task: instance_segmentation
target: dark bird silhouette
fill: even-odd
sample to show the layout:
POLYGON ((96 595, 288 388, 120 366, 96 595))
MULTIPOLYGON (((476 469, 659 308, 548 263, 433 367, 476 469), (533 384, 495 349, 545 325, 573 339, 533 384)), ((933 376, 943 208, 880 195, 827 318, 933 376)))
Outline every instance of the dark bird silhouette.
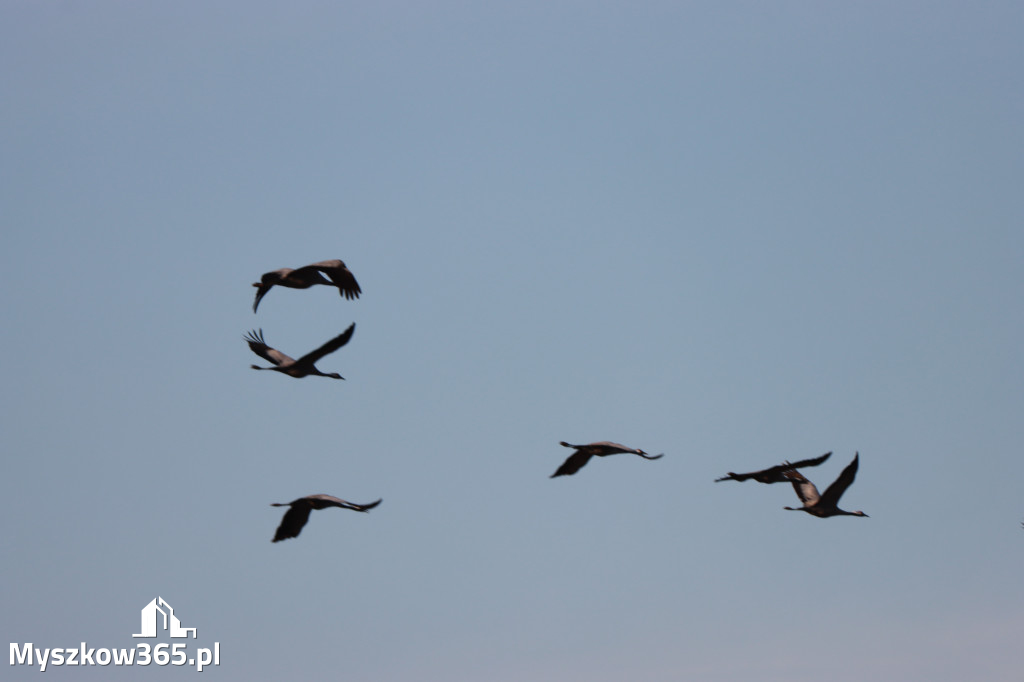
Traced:
POLYGON ((305 289, 318 284, 338 287, 341 296, 349 300, 358 298, 361 290, 354 276, 345 265, 343 261, 335 259, 316 263, 296 269, 284 268, 266 273, 261 276, 261 281, 252 285, 258 288, 253 306, 254 314, 261 300, 274 285, 298 289, 305 289))
POLYGON ((382 499, 363 505, 348 502, 339 498, 324 494, 316 494, 300 498, 288 503, 271 503, 276 507, 287 506, 291 508, 285 513, 272 541, 276 542, 287 539, 297 537, 307 522, 311 511, 323 509, 330 507, 338 507, 363 512, 367 512, 380 504, 382 499))
POLYGON ((785 477, 791 481, 796 493, 804 505, 799 508, 783 507, 787 510, 800 510, 821 518, 842 515, 849 515, 867 517, 868 515, 861 511, 848 512, 837 507, 839 500, 849 486, 853 483, 858 469, 859 453, 857 453, 852 461, 821 496, 815 486, 801 474, 794 469, 785 472, 785 477))
POLYGON ((785 472, 790 470, 820 465, 830 457, 833 452, 829 452, 817 458, 802 460, 795 463, 789 462, 756 472, 737 474, 730 471, 726 476, 716 479, 715 482, 728 480, 743 481, 751 479, 765 484, 791 482, 788 478, 784 476, 785 472))
POLYGON ((327 342, 317 349, 308 353, 296 360, 269 346, 264 342, 262 329, 258 331, 252 330, 244 337, 252 351, 259 356, 272 363, 274 367, 263 367, 251 365, 254 370, 274 370, 296 378, 300 378, 311 375, 328 377, 336 379, 345 379, 337 373, 323 373, 313 365, 316 361, 347 344, 354 333, 355 322, 346 331, 327 342))
POLYGON ((627 447, 616 443, 605 441, 592 443, 584 445, 573 445, 563 441, 559 445, 576 449, 550 478, 566 475, 572 475, 580 469, 594 456, 601 457, 621 453, 636 454, 646 459, 653 460, 661 458, 664 453, 652 456, 642 450, 627 447))

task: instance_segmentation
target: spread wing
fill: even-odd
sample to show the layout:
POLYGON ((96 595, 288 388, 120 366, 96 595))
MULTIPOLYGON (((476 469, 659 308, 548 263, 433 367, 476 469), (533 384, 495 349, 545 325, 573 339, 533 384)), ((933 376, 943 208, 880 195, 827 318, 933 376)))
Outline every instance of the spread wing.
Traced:
POLYGON ((321 358, 335 351, 348 343, 354 333, 355 323, 352 323, 349 328, 339 335, 330 340, 315 350, 301 357, 297 362, 300 364, 313 365, 321 358))
POLYGON ((602 453, 607 454, 632 453, 637 454, 636 449, 625 446, 621 444, 608 441, 589 443, 586 447, 602 453))
POLYGON ((297 537, 308 520, 312 508, 306 504, 293 504, 284 515, 280 524, 277 529, 272 542, 276 542, 287 539, 297 537))
POLYGON ((340 294, 349 300, 358 298, 361 293, 361 289, 352 273, 341 260, 330 260, 313 264, 312 266, 328 276, 333 284, 338 287, 340 294))
POLYGON ((818 503, 820 496, 815 486, 799 472, 795 470, 789 470, 783 474, 793 484, 794 490, 805 507, 813 506, 818 503))
POLYGON ((352 503, 336 497, 324 494, 310 495, 305 499, 313 499, 322 501, 322 505, 317 506, 321 508, 329 506, 333 506, 363 512, 367 512, 380 504, 382 499, 366 504, 362 504, 352 503))
MULTIPOLYGON (((832 455, 831 450, 823 455, 816 458, 802 460, 791 464, 787 462, 786 464, 781 466, 782 470, 791 469, 789 468, 796 469, 814 466, 817 466, 823 463, 832 455)), ((773 467, 773 469, 778 469, 781 467, 773 467)))
POLYGON ((321 274, 321 269, 315 264, 298 268, 289 272, 287 277, 288 283, 293 283, 299 287, 304 288, 317 284, 329 285, 330 281, 321 274))
POLYGON ((859 453, 857 453, 851 463, 844 469, 840 475, 826 490, 822 497, 823 501, 830 506, 834 506, 838 504, 839 500, 846 490, 854 481, 859 465, 859 453))
POLYGON ((371 503, 365 504, 348 503, 347 508, 357 511, 363 512, 367 512, 372 509, 378 506, 382 501, 382 497, 376 501, 371 503))
POLYGON ((261 300, 275 284, 280 284, 283 280, 293 270, 286 268, 280 269, 264 273, 261 277, 261 281, 252 285, 258 288, 253 306, 254 313, 255 313, 261 300))
POLYGON ((253 310, 255 314, 261 300, 273 286, 273 283, 268 283, 264 282, 256 286, 258 286, 253 305, 253 310))
POLYGON ((726 480, 743 481, 753 479, 763 483, 771 483, 784 482, 788 479, 783 475, 788 470, 820 465, 833 454, 829 452, 819 457, 800 461, 793 463, 788 462, 759 471, 740 474, 729 472, 726 476, 716 479, 715 483, 726 480))
POLYGON ((572 475, 582 468, 590 459, 593 455, 592 452, 586 449, 581 449, 571 454, 550 478, 566 475, 572 475))
POLYGON ((259 356, 277 366, 284 364, 291 364, 295 362, 292 358, 281 352, 267 345, 264 340, 261 328, 259 331, 252 330, 244 337, 252 351, 259 356))

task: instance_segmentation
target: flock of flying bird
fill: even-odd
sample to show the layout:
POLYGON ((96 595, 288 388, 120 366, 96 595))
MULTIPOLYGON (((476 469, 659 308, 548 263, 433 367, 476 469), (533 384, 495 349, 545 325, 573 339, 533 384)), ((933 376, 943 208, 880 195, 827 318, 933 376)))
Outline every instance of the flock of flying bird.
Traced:
MULTIPOLYGON (((731 473, 715 481, 744 481, 750 479, 763 483, 791 483, 801 502, 801 507, 783 507, 787 510, 800 510, 821 518, 842 515, 867 517, 863 511, 845 511, 838 507, 839 499, 854 480, 858 467, 859 453, 822 495, 797 469, 821 465, 833 454, 829 452, 822 456, 793 463, 788 462, 759 471, 741 474, 731 473)), ((252 283, 257 290, 253 306, 254 314, 265 295, 275 286, 305 290, 315 285, 337 286, 341 296, 349 300, 358 299, 361 290, 354 276, 342 260, 327 260, 296 269, 284 268, 262 274, 260 282, 252 283)), ((343 379, 338 373, 323 373, 314 364, 327 355, 346 345, 352 337, 355 329, 354 322, 344 332, 296 360, 268 345, 264 339, 262 329, 251 331, 244 337, 253 353, 272 364, 268 368, 251 364, 252 369, 276 371, 295 378, 315 376, 343 379)), ((274 507, 289 506, 278 527, 272 542, 297 537, 308 520, 311 511, 332 507, 367 512, 381 503, 382 499, 366 504, 356 504, 325 494, 306 495, 289 503, 271 503, 274 507)), ((576 445, 561 441, 560 445, 575 450, 550 478, 575 474, 593 458, 617 454, 634 454, 648 460, 660 459, 664 454, 650 455, 642 450, 607 441, 576 445)))

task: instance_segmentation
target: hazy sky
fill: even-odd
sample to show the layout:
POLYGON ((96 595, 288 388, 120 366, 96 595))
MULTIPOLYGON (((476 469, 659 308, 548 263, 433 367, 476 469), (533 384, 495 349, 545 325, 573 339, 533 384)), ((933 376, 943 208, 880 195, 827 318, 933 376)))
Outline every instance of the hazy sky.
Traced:
MULTIPOLYGON (((1017 682, 1024 667, 1024 457, 1024 307, 1024 5, 1018 2, 91 2, 0 1, 0 197, 4 378, 0 386, 1 493, 7 512, 1 566, 0 621, 6 641, 44 647, 135 647, 142 606, 161 595, 199 636, 188 650, 220 644, 221 664, 202 675, 228 680, 312 678, 388 682, 907 680, 1017 682), (714 481, 715 477, 832 452, 831 460, 804 473, 824 489, 859 451, 860 472, 841 504, 871 517, 819 519, 781 509, 798 502, 790 486, 714 481), (264 271, 344 258, 365 292, 351 303, 330 289, 272 290, 252 314, 253 283, 264 271), (261 327, 268 343, 297 358, 356 322, 352 343, 317 364, 347 381, 256 372, 242 334, 261 327), (381 505, 368 514, 319 510, 298 539, 271 544, 282 511, 268 505, 319 492, 381 505), (558 442, 619 441, 666 457, 653 462, 626 455, 594 461, 573 477, 548 478, 569 453, 558 442)), ((48 669, 65 680, 193 676, 174 667, 97 667, 48 669)), ((34 679, 39 669, 7 665, 4 679, 34 679)))

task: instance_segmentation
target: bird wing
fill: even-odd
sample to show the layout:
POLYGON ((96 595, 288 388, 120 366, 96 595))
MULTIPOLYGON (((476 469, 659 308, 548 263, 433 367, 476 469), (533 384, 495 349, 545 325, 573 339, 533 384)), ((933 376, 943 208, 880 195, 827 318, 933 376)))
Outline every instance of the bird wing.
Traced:
POLYGON ((366 504, 362 504, 352 503, 347 501, 330 495, 323 494, 309 495, 306 499, 318 500, 322 502, 322 506, 317 507, 322 508, 329 506, 334 506, 361 512, 366 512, 376 507, 382 502, 382 498, 374 502, 366 504))
POLYGON ((788 480, 784 474, 789 470, 819 465, 828 459, 833 453, 829 452, 819 457, 800 461, 793 463, 788 462, 759 471, 740 474, 729 472, 727 476, 717 479, 716 482, 727 480, 745 481, 751 478, 763 483, 773 483, 784 482, 788 480))
POLYGON ((255 313, 261 300, 275 284, 278 284, 293 270, 286 268, 276 270, 262 274, 260 283, 252 285, 258 287, 253 306, 254 313, 255 313))
POLYGON ((379 500, 366 504, 347 503, 349 506, 347 508, 357 511, 363 512, 367 512, 372 509, 378 506, 382 502, 382 498, 377 499, 379 500))
POLYGON ((255 314, 261 300, 272 287, 272 283, 264 282, 256 286, 258 286, 253 305, 253 310, 255 314))
POLYGON ((831 506, 837 505, 839 500, 846 490, 854 481, 858 468, 859 453, 857 453, 851 463, 843 470, 839 476, 826 490, 822 497, 825 503, 831 506))
MULTIPOLYGON (((783 470, 792 468, 793 469, 797 469, 806 467, 817 466, 823 463, 831 456, 832 452, 830 451, 819 457, 810 459, 802 460, 791 464, 787 462, 785 465, 782 465, 783 470)), ((781 467, 773 467, 774 470, 781 467)))
POLYGON ((607 441, 603 441, 599 442, 591 443, 583 447, 592 449, 603 454, 608 454, 629 453, 638 454, 635 448, 630 448, 621 444, 607 441))
POLYGON ((587 463, 594 454, 586 449, 579 449, 571 455, 570 455, 551 477, 552 478, 565 475, 571 475, 575 473, 587 463))
POLYGON ((292 503, 289 509, 284 515, 276 531, 272 542, 276 542, 287 539, 297 537, 308 520, 312 508, 307 504, 300 504, 292 503))
POLYGON ((277 366, 291 364, 295 362, 292 358, 281 352, 267 345, 263 338, 262 328, 258 331, 252 330, 244 337, 252 351, 259 356, 277 366))
POLYGON ((818 503, 820 496, 814 484, 812 483, 796 470, 788 470, 783 474, 793 485, 795 491, 804 506, 808 507, 813 506, 818 503))
POLYGON ((338 287, 340 294, 349 300, 358 298, 361 293, 361 289, 352 273, 341 260, 332 260, 316 263, 309 267, 315 267, 321 272, 327 275, 333 284, 338 287))
POLYGON ((589 444, 584 447, 592 451, 594 454, 603 456, 608 455, 624 453, 629 454, 634 454, 646 459, 653 460, 663 457, 664 453, 656 455, 649 455, 640 449, 628 447, 621 444, 607 441, 602 441, 589 444))
POLYGON ((352 323, 349 328, 339 335, 330 340, 315 350, 308 353, 300 358, 297 363, 311 366, 321 358, 335 351, 348 343, 354 333, 355 323, 352 323))
POLYGON ((298 268, 289 272, 287 276, 287 281, 307 287, 316 284, 320 284, 329 285, 331 282, 321 274, 320 269, 316 263, 298 268))

